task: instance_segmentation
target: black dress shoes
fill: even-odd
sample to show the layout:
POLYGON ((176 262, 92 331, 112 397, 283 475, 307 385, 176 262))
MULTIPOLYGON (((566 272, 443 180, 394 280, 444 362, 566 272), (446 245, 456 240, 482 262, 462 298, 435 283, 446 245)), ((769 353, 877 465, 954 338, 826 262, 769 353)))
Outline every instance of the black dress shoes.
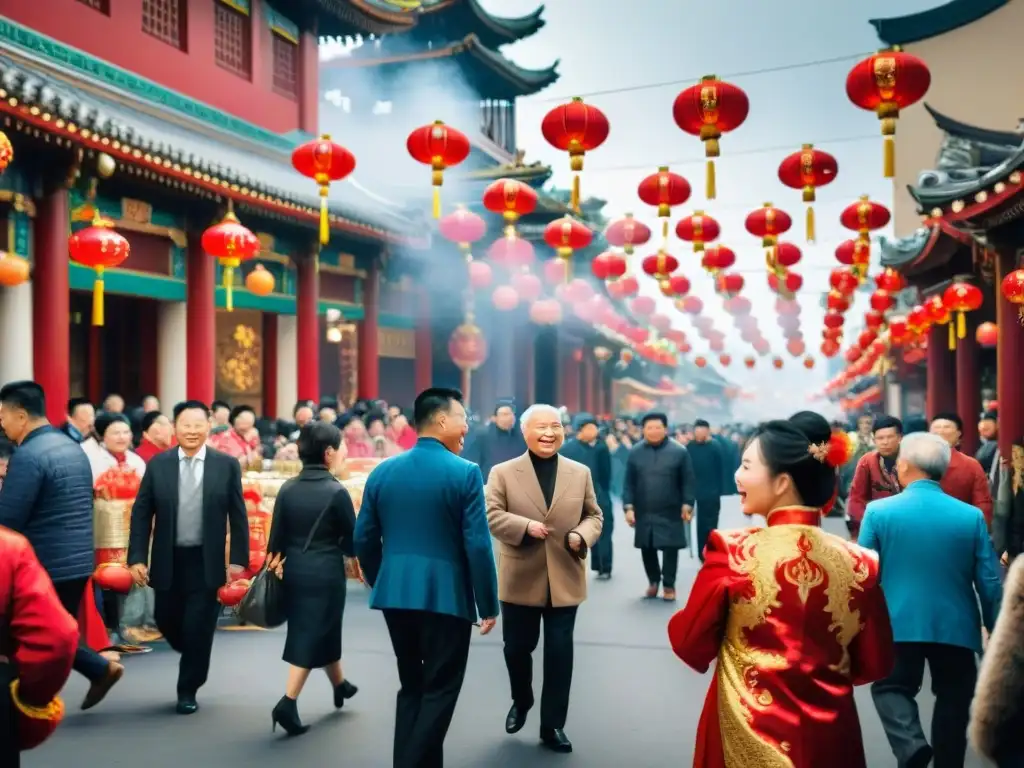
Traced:
POLYGON ((524 726, 526 722, 529 707, 521 707, 514 702, 507 715, 505 725, 505 729, 508 734, 514 734, 520 731, 524 726))
POLYGON ((546 728, 542 728, 540 732, 540 738, 543 745, 554 752, 565 753, 571 753, 573 750, 571 742, 566 735, 563 729, 559 728, 550 729, 546 728))
POLYGON ((176 713, 182 715, 190 715, 195 713, 199 709, 194 695, 191 696, 179 695, 176 706, 176 713))
POLYGON ((284 696, 272 710, 272 733, 279 724, 290 737, 301 735, 309 731, 309 726, 302 723, 298 713, 296 700, 284 696))
POLYGON ((333 696, 335 708, 340 710, 344 705, 345 701, 355 696, 358 691, 358 687, 354 685, 346 679, 333 688, 333 696))

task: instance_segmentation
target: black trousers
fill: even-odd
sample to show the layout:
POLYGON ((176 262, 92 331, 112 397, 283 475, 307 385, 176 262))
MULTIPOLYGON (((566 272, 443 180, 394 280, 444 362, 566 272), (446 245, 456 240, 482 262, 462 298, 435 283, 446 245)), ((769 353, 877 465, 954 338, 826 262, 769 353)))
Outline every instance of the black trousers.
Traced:
POLYGON ((401 687, 397 696, 393 756, 393 768, 443 768, 443 744, 454 713, 466 672, 472 623, 454 616, 422 611, 383 609, 396 660, 401 687))
POLYGON ((896 643, 895 665, 890 676, 872 684, 871 691, 874 702, 894 755, 901 766, 929 744, 921 726, 916 697, 922 688, 924 668, 927 663, 931 677, 932 691, 936 699, 931 729, 935 768, 963 768, 967 746, 967 731, 970 707, 976 682, 976 660, 974 651, 963 647, 934 643, 896 643))
POLYGON ((541 728, 564 728, 568 710, 574 658, 573 638, 577 607, 542 607, 524 606, 503 602, 501 606, 505 661, 509 675, 512 701, 524 711, 534 705, 532 655, 540 639, 542 622, 544 639, 543 664, 543 684, 540 719, 541 728))
POLYGON ((591 570, 600 574, 610 574, 612 571, 613 549, 613 530, 612 526, 606 524, 598 540, 595 544, 590 553, 591 565, 591 570))
POLYGON ((217 592, 205 582, 203 551, 201 547, 175 547, 171 589, 155 590, 154 614, 157 627, 172 648, 180 654, 177 694, 181 697, 192 697, 207 680, 214 637, 221 608, 217 598, 217 592))
POLYGON ((678 549, 669 549, 641 548, 641 554, 644 567, 650 585, 657 585, 662 584, 667 589, 674 589, 677 574, 679 553, 678 549), (662 560, 659 564, 658 551, 662 551, 662 560))
MULTIPOLYGON (((108 661, 98 653, 89 648, 81 638, 73 661, 73 669, 93 683, 104 678, 108 671, 109 665, 108 661)), ((58 597, 65 610, 78 620, 79 610, 89 581, 88 577, 55 583, 54 587, 58 597)))
POLYGON ((704 562, 704 550, 711 531, 718 528, 721 505, 721 497, 713 497, 705 499, 697 499, 696 504, 696 524, 697 528, 696 543, 699 559, 704 562))

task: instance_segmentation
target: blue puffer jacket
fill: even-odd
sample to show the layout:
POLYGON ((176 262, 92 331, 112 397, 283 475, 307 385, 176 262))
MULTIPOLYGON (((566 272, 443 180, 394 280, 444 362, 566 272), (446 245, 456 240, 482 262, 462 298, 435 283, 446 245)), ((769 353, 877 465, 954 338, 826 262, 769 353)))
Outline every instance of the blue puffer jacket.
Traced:
POLYGON ((33 430, 17 448, 10 459, 7 476, 0 490, 0 524, 21 533, 29 540, 40 562, 55 583, 89 577, 94 569, 93 508, 93 485, 90 464, 86 455, 79 445, 58 429, 48 425, 33 430))

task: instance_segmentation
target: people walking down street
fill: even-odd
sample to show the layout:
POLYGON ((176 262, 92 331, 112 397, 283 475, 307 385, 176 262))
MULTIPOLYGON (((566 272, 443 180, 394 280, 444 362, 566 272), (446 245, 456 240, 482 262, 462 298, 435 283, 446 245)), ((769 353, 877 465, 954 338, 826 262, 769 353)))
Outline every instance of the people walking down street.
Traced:
POLYGON ((579 413, 574 420, 575 438, 566 440, 561 450, 561 455, 586 466, 590 471, 598 506, 601 510, 603 518, 601 536, 590 550, 590 566, 600 580, 611 579, 613 559, 613 545, 612 540, 614 515, 611 488, 612 460, 606 443, 601 437, 596 419, 589 413, 579 413))
POLYGON ((645 597, 655 599, 663 586, 662 598, 667 601, 675 601, 679 550, 686 547, 689 524, 692 519, 696 488, 692 463, 686 448, 668 438, 668 419, 663 413, 647 413, 642 420, 643 439, 631 449, 627 462, 623 492, 623 505, 627 524, 634 529, 634 546, 640 549, 648 584, 645 597))
MULTIPOLYGON (((89 459, 76 442, 50 424, 46 418, 45 394, 41 386, 31 381, 17 381, 0 387, 0 428, 18 446, 10 461, 7 477, 0 492, 0 524, 25 535, 43 567, 47 572, 66 611, 77 618, 90 586, 95 564, 93 525, 93 482, 89 459)), ((106 659, 81 641, 75 657, 74 670, 91 681, 82 705, 83 710, 98 705, 123 675, 123 665, 106 659)))
MULTIPOLYGON (((520 422, 528 449, 521 457, 494 466, 487 481, 487 513, 490 530, 499 543, 499 581, 505 661, 510 680, 512 704, 505 721, 506 733, 520 732, 534 703, 532 655, 540 640, 542 624, 544 637, 543 678, 540 712, 540 738, 543 745, 556 752, 572 752, 572 744, 564 730, 568 711, 573 667, 573 637, 578 606, 586 599, 587 579, 584 563, 588 550, 597 543, 602 532, 602 511, 598 504, 591 472, 586 465, 558 455, 565 437, 559 413, 554 406, 537 404, 524 411, 520 422)), ((584 418, 581 424, 588 432, 593 425, 584 418)))
MULTIPOLYGON (((697 419, 693 426, 693 438, 686 448, 691 460, 695 479, 693 492, 696 504, 696 526, 697 530, 695 545, 700 561, 704 561, 704 550, 710 531, 718 527, 721 504, 721 498, 725 493, 721 478, 727 473, 728 463, 720 444, 713 436, 708 421, 697 419)), ((730 485, 735 486, 734 481, 730 481, 730 485)))
POLYGON ((993 502, 988 477, 977 460, 960 452, 958 448, 962 435, 963 420, 955 413, 937 414, 930 422, 929 431, 942 437, 951 447, 951 456, 946 473, 941 482, 942 490, 951 496, 980 509, 988 525, 991 526, 993 515, 993 502))
POLYGON ((332 687, 334 708, 340 709, 359 690, 344 676, 342 666, 342 623, 346 600, 347 582, 344 557, 354 555, 353 542, 355 511, 349 491, 331 474, 343 460, 341 431, 333 424, 314 422, 300 429, 298 448, 303 467, 299 475, 286 481, 278 492, 267 546, 270 568, 281 573, 284 590, 287 632, 282 659, 289 665, 285 694, 273 709, 273 722, 294 737, 309 730, 299 717, 297 702, 312 669, 323 669, 332 687))
POLYGON ((20 752, 36 747, 51 735, 63 718, 64 706, 58 695, 71 673, 79 638, 78 627, 74 618, 63 606, 47 573, 40 564, 27 539, 13 531, 0 527, 0 646, 4 655, 0 657, 0 747, 0 764, 6 768, 20 768, 20 752))
MULTIPOLYGON (((711 441, 718 447, 722 457, 721 488, 721 496, 728 496, 735 495, 736 491, 734 475, 740 464, 740 455, 737 446, 723 434, 719 426, 709 427, 711 441)), ((699 418, 694 424, 694 433, 696 433, 698 423, 708 423, 699 418)))
POLYGON ((993 473, 993 469, 998 459, 998 413, 992 409, 981 413, 978 424, 978 432, 981 440, 981 444, 975 454, 975 458, 981 464, 982 468, 991 479, 993 473))
POLYGON ((1018 768, 1024 764, 1024 741, 1020 738, 1024 727, 1024 559, 1017 559, 1011 566, 1004 585, 1004 597, 999 615, 982 657, 972 705, 968 732, 971 744, 976 751, 998 768, 1018 768))
POLYGON ((900 487, 896 469, 896 462, 903 430, 902 422, 897 418, 885 415, 880 415, 874 419, 872 436, 875 449, 863 455, 857 463, 854 472, 847 501, 847 525, 852 539, 856 541, 867 504, 874 500, 887 498, 900 492, 900 487))
POLYGON ((154 588, 156 625, 172 649, 180 653, 176 711, 186 716, 198 711, 197 692, 207 681, 214 637, 220 610, 217 592, 226 582, 240 577, 249 564, 249 525, 242 493, 241 468, 238 459, 206 446, 210 425, 210 411, 204 403, 190 399, 176 405, 172 416, 179 449, 161 452, 149 462, 132 510, 127 560, 137 585, 154 588), (229 566, 225 571, 225 544, 230 530, 229 566))
POLYGON ((919 433, 903 437, 896 466, 903 492, 897 496, 869 503, 859 536, 859 545, 879 552, 882 584, 890 612, 895 644, 895 665, 889 675, 871 685, 875 705, 898 763, 909 768, 925 768, 933 758, 936 768, 964 766, 970 705, 976 681, 975 655, 982 652, 982 625, 991 633, 1000 607, 1002 590, 999 566, 981 510, 945 493, 940 485, 955 452, 945 440, 934 434, 919 433), (927 664, 936 698, 929 743, 921 726, 916 701, 927 664))
POLYGON ((706 558, 683 610, 672 618, 667 629, 673 650, 687 664, 703 674, 717 658, 716 669, 700 720, 693 764, 696 768, 783 766, 805 768, 866 768, 866 759, 853 692, 854 687, 886 676, 892 668, 892 636, 875 555, 820 528, 822 514, 835 498, 837 470, 852 450, 846 433, 830 434, 830 426, 820 415, 804 411, 788 419, 761 424, 746 447, 736 480, 744 514, 764 516, 768 527, 711 532, 705 552, 706 558))
POLYGON ((495 465, 522 455, 527 450, 521 431, 516 422, 516 413, 514 400, 499 400, 490 423, 480 427, 470 438, 463 457, 479 466, 483 477, 487 478, 495 465))
POLYGON ((478 467, 460 457, 468 427, 460 391, 433 387, 418 394, 414 404, 414 425, 420 437, 415 447, 376 466, 366 482, 354 536, 356 554, 368 585, 372 588, 370 607, 383 612, 396 658, 401 689, 397 696, 393 758, 395 768, 443 767, 443 747, 465 677, 472 627, 479 613, 481 634, 488 634, 495 625, 499 608, 493 546, 487 524, 483 481, 478 467))

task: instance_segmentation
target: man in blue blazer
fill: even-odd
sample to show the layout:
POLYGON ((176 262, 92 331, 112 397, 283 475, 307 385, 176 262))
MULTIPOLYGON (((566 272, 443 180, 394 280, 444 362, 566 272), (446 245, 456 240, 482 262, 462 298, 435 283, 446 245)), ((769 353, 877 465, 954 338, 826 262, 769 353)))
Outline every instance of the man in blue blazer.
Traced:
POLYGON ((889 609, 896 648, 896 660, 891 676, 872 684, 873 699, 898 764, 909 768, 926 767, 934 756, 936 768, 963 766, 966 752, 969 711, 976 680, 976 655, 982 651, 981 623, 991 632, 996 620, 1002 596, 1000 569, 983 514, 978 508, 947 495, 939 485, 951 461, 951 448, 944 439, 927 433, 906 434, 901 443, 896 468, 903 493, 868 503, 859 536, 859 545, 879 552, 881 583, 889 609), (920 689, 927 661, 936 700, 932 726, 932 742, 930 746, 921 726, 915 698, 920 689))
POLYGON ((370 607, 383 611, 396 657, 401 688, 397 698, 394 755, 394 768, 442 767, 443 745, 465 677, 472 626, 480 613, 480 634, 492 631, 499 611, 496 572, 481 473, 476 465, 460 458, 468 426, 460 391, 433 387, 421 393, 414 402, 414 423, 420 439, 410 451, 382 462, 367 479, 354 533, 354 548, 367 582, 372 588, 370 607))

